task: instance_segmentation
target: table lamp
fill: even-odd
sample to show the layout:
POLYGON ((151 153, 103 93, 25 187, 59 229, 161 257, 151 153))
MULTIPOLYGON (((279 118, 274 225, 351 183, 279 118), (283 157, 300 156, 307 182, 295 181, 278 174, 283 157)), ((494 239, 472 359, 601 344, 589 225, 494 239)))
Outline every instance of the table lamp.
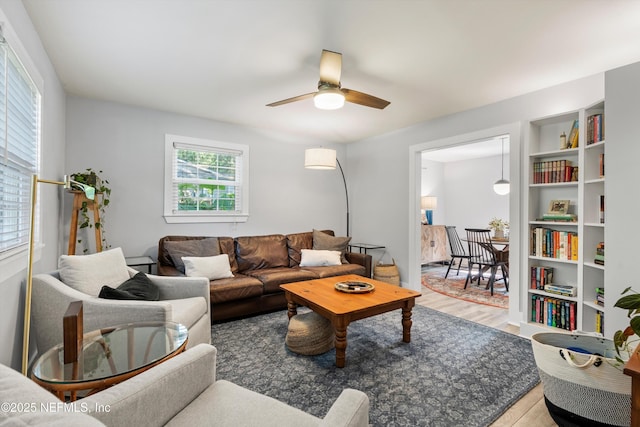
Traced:
POLYGON ((421 199, 421 208, 425 210, 425 214, 426 220, 427 225, 433 225, 433 221, 432 216, 433 212, 437 207, 437 197, 433 196, 423 196, 421 199))

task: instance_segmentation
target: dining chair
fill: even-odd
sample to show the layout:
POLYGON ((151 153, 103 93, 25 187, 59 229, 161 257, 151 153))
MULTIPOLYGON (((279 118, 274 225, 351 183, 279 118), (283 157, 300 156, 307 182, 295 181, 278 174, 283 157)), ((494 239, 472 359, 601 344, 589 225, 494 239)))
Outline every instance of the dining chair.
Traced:
POLYGON ((446 231, 449 243, 451 255, 451 261, 449 262, 449 266, 445 275, 445 280, 449 273, 451 268, 455 263, 456 259, 458 259, 458 266, 457 270, 456 275, 458 275, 462 264, 462 261, 466 259, 469 264, 469 255, 465 249, 459 236, 456 230, 456 226, 445 226, 446 231))
POLYGON ((507 292, 508 290, 508 275, 506 265, 504 258, 498 258, 494 247, 491 241, 490 230, 486 229, 472 229, 468 228, 466 229, 469 252, 469 271, 464 288, 466 288, 470 280, 473 282, 472 269, 473 265, 478 265, 478 285, 480 285, 483 276, 483 272, 490 268, 491 274, 486 287, 490 289, 491 295, 493 295, 497 269, 500 268, 507 292))

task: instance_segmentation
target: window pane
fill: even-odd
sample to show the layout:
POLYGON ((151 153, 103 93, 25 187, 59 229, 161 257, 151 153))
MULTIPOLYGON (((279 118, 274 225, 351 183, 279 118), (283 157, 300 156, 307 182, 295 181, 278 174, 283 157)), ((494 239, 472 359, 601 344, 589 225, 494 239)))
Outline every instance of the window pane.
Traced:
POLYGON ((40 94, 19 61, 6 43, 0 43, 0 252, 24 245, 28 242, 29 233, 31 176, 37 172, 40 123, 40 94))

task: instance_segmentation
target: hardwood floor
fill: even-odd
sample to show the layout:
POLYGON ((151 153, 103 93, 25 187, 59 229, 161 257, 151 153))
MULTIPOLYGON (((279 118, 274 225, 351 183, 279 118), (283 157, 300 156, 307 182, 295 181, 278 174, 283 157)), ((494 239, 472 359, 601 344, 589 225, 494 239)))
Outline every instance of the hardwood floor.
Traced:
MULTIPOLYGON (((423 295, 415 301, 416 303, 436 310, 515 334, 519 334, 519 327, 507 323, 507 310, 490 306, 463 301, 434 292, 423 286, 421 291, 423 295)), ((531 426, 542 427, 548 427, 557 426, 549 414, 544 403, 542 385, 539 384, 511 407, 497 420, 490 426, 495 427, 504 427, 508 426, 525 427, 531 426)))

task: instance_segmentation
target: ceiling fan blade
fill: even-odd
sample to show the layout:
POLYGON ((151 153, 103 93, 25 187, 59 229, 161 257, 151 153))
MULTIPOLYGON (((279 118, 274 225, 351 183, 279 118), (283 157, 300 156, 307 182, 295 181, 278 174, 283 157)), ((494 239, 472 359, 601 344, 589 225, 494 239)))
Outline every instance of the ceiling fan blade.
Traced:
POLYGON ((383 109, 391 103, 383 99, 372 96, 364 93, 344 88, 341 89, 345 96, 345 100, 348 102, 354 103, 370 107, 379 109, 383 109))
POLYGON ((310 93, 294 97, 286 99, 271 103, 266 105, 267 106, 273 107, 298 101, 313 97, 317 92, 313 92, 311 93, 310 93))
POLYGON ((339 87, 340 85, 341 70, 342 64, 342 54, 326 50, 323 50, 320 62, 320 81, 328 83, 339 87))

